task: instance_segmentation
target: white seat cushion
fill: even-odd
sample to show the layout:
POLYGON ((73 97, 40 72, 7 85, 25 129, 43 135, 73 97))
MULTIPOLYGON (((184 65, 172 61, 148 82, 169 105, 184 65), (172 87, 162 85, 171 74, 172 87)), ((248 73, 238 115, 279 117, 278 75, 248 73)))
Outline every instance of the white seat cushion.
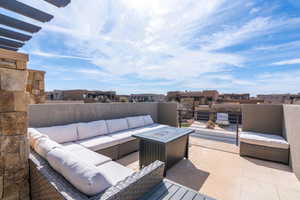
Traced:
POLYGON ((153 120, 150 115, 145 115, 144 117, 143 115, 144 121, 144 125, 150 125, 154 123, 153 120))
POLYGON ((267 134, 254 132, 246 131, 244 133, 244 131, 240 133, 240 141, 243 142, 251 144, 259 145, 264 146, 276 148, 288 149, 289 148, 289 144, 288 143, 283 137, 273 134, 267 134))
POLYGON ((54 141, 48 138, 42 137, 40 137, 36 142, 35 146, 34 144, 34 149, 38 154, 44 158, 46 158, 47 153, 51 151, 51 150, 55 148, 61 147, 63 146, 54 141))
POLYGON ((125 119, 127 118, 122 118, 124 119, 120 119, 106 120, 106 122, 109 134, 110 133, 112 133, 124 130, 129 129, 127 120, 125 119))
POLYGON ((41 133, 37 130, 34 128, 28 128, 28 131, 29 143, 32 148, 34 148, 35 145, 37 140, 40 138, 48 138, 48 136, 41 133))
POLYGON ((82 159, 83 161, 88 162, 96 166, 100 165, 107 162, 111 161, 111 158, 108 157, 97 153, 86 148, 78 144, 74 143, 73 144, 67 143, 69 144, 64 145, 64 149, 68 150, 69 151, 74 154, 74 156, 78 157, 78 159, 82 159))
POLYGON ((110 136, 119 140, 118 141, 119 144, 127 142, 135 139, 136 138, 132 137, 133 132, 128 130, 124 131, 123 131, 115 133, 110 134, 107 136, 110 136))
POLYGON ((98 120, 100 121, 96 121, 85 123, 79 123, 78 126, 78 139, 83 139, 93 137, 95 136, 107 134, 108 132, 105 120, 98 120))
POLYGON ((126 118, 128 123, 129 128, 134 128, 141 127, 145 125, 144 118, 143 116, 137 116, 133 117, 128 117, 126 118))
POLYGON ((110 161, 110 162, 103 164, 97 167, 98 169, 112 185, 116 185, 118 182, 123 180, 127 177, 131 176, 134 172, 133 170, 123 166, 113 161, 110 161))
POLYGON ((146 126, 138 128, 132 129, 130 130, 134 133, 132 134, 136 134, 148 131, 153 130, 160 128, 167 127, 167 125, 164 125, 155 123, 147 126, 146 126))
POLYGON ((81 145, 93 151, 96 151, 113 146, 118 144, 118 139, 106 135, 104 136, 98 136, 91 138, 84 139, 82 140, 76 141, 76 143, 81 145))
MULTIPOLYGON (((71 153, 60 148, 56 148, 52 150, 47 154, 47 159, 50 165, 58 172, 63 176, 75 187, 80 191, 85 194, 91 196, 95 195, 103 191, 112 185, 105 175, 106 171, 101 171, 95 166, 89 163, 87 163, 76 157, 71 153)), ((112 173, 116 173, 113 170, 112 173)))
POLYGON ((69 125, 59 126, 45 127, 41 128, 37 128, 37 130, 43 134, 47 135, 49 138, 59 143, 63 143, 77 140, 77 125, 79 124, 71 124, 69 125))

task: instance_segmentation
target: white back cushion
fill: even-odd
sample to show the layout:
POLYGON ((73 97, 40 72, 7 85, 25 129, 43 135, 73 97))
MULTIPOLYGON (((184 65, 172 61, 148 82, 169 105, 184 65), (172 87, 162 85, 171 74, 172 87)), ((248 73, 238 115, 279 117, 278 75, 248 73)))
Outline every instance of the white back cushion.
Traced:
POLYGON ((34 148, 36 141, 40 138, 45 137, 43 138, 48 138, 48 136, 41 133, 37 130, 34 128, 28 128, 28 133, 30 146, 33 148, 34 148))
POLYGON ((150 115, 146 115, 142 117, 144 118, 144 125, 150 125, 154 123, 150 115))
POLYGON ((123 118, 121 119, 116 119, 110 120, 106 120, 106 122, 109 134, 110 133, 112 133, 124 130, 129 129, 127 120, 125 119, 127 118, 123 118))
POLYGON ((83 139, 93 137, 100 135, 103 135, 108 133, 108 132, 105 120, 98 120, 100 121, 95 121, 86 123, 82 123, 78 124, 78 139, 83 139))
POLYGON ((48 138, 42 137, 40 138, 36 141, 35 147, 34 145, 34 150, 41 156, 46 159, 46 156, 48 152, 49 152, 53 149, 58 147, 62 147, 63 146, 54 141, 48 138))
POLYGON ((59 143, 63 143, 67 142, 76 141, 77 139, 77 128, 78 124, 69 124, 71 125, 57 126, 47 127, 41 128, 37 128, 37 130, 43 134, 47 135, 49 138, 59 143))
POLYGON ((47 159, 51 166, 58 172, 63 176, 75 187, 80 191, 87 195, 92 196, 101 192, 111 186, 111 184, 101 173, 97 168, 97 167, 89 163, 84 162, 76 157, 71 153, 67 151, 62 148, 56 148, 52 150, 47 154, 47 159))
POLYGON ((217 120, 220 120, 223 121, 221 120, 226 121, 228 120, 228 114, 226 113, 217 113, 217 120))
POLYGON ((145 125, 144 121, 144 117, 142 116, 136 116, 134 117, 128 117, 126 118, 129 126, 129 128, 134 128, 141 127, 145 125))

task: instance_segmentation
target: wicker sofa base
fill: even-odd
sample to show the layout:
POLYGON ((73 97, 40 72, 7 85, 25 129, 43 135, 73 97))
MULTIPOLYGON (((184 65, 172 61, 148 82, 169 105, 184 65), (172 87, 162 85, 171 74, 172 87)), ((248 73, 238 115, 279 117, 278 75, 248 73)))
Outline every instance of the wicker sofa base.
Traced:
POLYGON ((31 199, 34 200, 137 200, 154 187, 160 183, 163 179, 164 163, 158 161, 154 162, 148 166, 128 177, 125 180, 121 181, 115 185, 110 187, 103 192, 97 195, 91 197, 84 194, 79 191, 72 185, 60 174, 53 170, 46 160, 45 160, 35 152, 31 151, 29 160, 30 168, 30 182, 31 199))
POLYGON ((265 146, 251 144, 243 142, 240 142, 240 155, 243 156, 247 156, 255 158, 257 158, 270 161, 281 162, 279 163, 289 164, 289 149, 274 148, 265 146))
POLYGON ((96 151, 98 153, 109 157, 113 160, 117 160, 127 155, 136 151, 138 151, 139 147, 139 140, 137 139, 133 139, 133 140, 117 145, 116 145, 106 148, 96 151))

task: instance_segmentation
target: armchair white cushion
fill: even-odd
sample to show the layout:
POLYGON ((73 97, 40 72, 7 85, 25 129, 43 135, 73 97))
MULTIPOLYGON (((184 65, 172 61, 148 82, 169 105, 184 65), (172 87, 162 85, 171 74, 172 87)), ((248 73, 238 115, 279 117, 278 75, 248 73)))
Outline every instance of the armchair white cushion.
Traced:
POLYGON ((45 127, 41 128, 37 128, 37 130, 41 133, 46 135, 51 139, 59 143, 63 143, 68 142, 75 141, 78 139, 77 134, 77 128, 78 124, 71 124, 69 125, 59 126, 45 127))
POLYGON ((112 133, 124 130, 129 129, 128 123, 126 119, 127 118, 123 118, 121 119, 116 119, 110 120, 106 120, 106 122, 109 134, 110 133, 112 133))
POLYGON ((144 121, 144 125, 147 126, 145 125, 150 125, 154 123, 152 117, 149 115, 145 115, 144 117, 143 115, 144 121))
MULTIPOLYGON (((75 187, 80 191, 87 195, 92 196, 97 194, 103 191, 112 185, 110 181, 106 177, 105 172, 101 171, 95 166, 89 163, 84 162, 76 157, 71 153, 60 148, 56 148, 52 150, 47 154, 47 159, 50 165, 58 172, 63 176, 75 187)), ((114 173, 111 168, 106 170, 110 171, 110 170, 114 173)))
POLYGON ((106 124, 105 120, 98 120, 100 121, 96 121, 85 123, 79 123, 78 126, 78 139, 83 139, 93 137, 100 135, 103 135, 108 133, 107 125, 106 124))
POLYGON ((269 134, 254 132, 248 131, 244 131, 240 133, 240 141, 242 142, 251 144, 264 146, 276 148, 289 149, 289 143, 282 137, 278 135, 273 134, 269 134))
POLYGON ((144 118, 143 116, 137 116, 133 117, 128 117, 126 118, 128 122, 129 128, 134 128, 141 127, 145 125, 144 118))

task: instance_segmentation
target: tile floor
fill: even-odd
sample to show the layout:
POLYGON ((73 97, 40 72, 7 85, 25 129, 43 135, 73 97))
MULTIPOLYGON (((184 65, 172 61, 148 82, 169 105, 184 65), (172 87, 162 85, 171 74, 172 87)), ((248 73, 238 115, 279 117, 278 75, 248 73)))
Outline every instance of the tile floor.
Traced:
MULTIPOLYGON (((196 190, 219 200, 300 200, 300 183, 292 172, 288 166, 276 163, 270 162, 244 157, 238 156, 238 148, 233 144, 191 137, 190 144, 190 159, 181 161, 173 167, 167 173, 167 178, 171 180, 196 190)), ((121 159, 118 162, 135 170, 138 170, 138 153, 134 153, 121 159)))

